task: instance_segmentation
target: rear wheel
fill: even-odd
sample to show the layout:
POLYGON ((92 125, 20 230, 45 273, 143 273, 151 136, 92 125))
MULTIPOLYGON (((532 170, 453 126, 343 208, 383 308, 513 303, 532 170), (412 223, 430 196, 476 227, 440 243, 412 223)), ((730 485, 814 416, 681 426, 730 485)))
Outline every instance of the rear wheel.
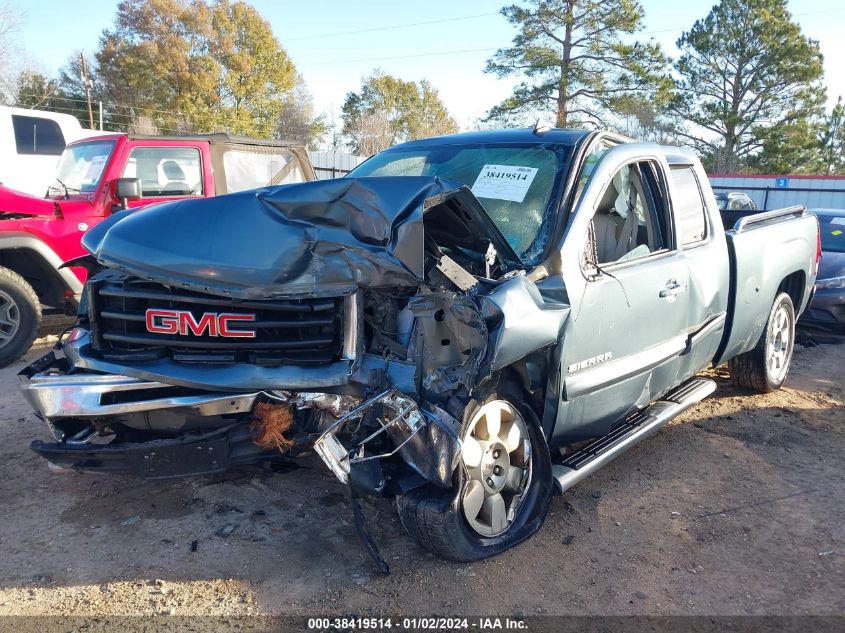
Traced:
POLYGON ((21 357, 29 348, 37 333, 41 320, 40 302, 31 286, 19 275, 11 270, 0 267, 0 367, 6 366, 21 357))
POLYGON ((444 558, 460 561, 476 560, 497 554, 523 541, 539 529, 547 513, 551 495, 551 468, 548 448, 536 417, 529 407, 525 406, 517 390, 505 387, 489 397, 470 413, 462 431, 462 456, 453 488, 448 491, 429 485, 397 498, 397 506, 403 526, 423 547, 444 558))
POLYGON ((732 380, 739 386, 762 393, 778 390, 784 383, 788 374, 794 347, 795 335, 795 315, 792 301, 788 293, 779 293, 775 299, 764 330, 755 348, 730 360, 729 365, 732 380))

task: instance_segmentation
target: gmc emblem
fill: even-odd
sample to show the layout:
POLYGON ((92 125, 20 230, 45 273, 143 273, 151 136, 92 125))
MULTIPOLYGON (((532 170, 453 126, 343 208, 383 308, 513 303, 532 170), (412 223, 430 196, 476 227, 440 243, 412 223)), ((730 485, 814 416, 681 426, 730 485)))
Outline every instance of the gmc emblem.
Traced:
POLYGON ((237 329, 233 330, 228 327, 233 322, 253 322, 256 318, 254 314, 213 313, 205 312, 197 321, 190 311, 157 309, 151 308, 146 310, 145 317, 147 331, 158 334, 170 334, 202 336, 204 334, 215 337, 246 338, 255 338, 256 330, 237 329))

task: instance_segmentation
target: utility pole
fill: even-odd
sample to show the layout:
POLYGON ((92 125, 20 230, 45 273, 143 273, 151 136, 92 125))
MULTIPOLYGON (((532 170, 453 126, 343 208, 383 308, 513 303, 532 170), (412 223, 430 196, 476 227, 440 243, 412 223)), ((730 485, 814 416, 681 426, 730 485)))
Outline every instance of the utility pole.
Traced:
POLYGON ((84 53, 80 52, 81 70, 81 79, 85 89, 87 100, 87 104, 89 120, 89 129, 94 130, 94 126, 91 93, 91 88, 92 82, 88 76, 86 62, 84 57, 84 53))

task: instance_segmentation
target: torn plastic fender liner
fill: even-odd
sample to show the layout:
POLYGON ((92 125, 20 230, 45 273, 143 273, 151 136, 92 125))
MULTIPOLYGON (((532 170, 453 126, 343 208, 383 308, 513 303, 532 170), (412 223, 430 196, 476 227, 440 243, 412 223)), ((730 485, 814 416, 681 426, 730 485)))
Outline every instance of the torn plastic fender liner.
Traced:
POLYGON ((354 292, 357 288, 414 287, 424 279, 424 228, 437 243, 451 244, 483 254, 492 242, 506 268, 519 266, 519 260, 471 191, 460 184, 431 177, 380 177, 317 181, 259 189, 209 198, 188 199, 149 206, 141 213, 120 212, 96 226, 83 237, 82 244, 103 265, 116 267, 145 278, 235 298, 250 299, 285 296, 338 296, 354 292), (423 214, 431 217, 430 227, 424 227, 423 214))

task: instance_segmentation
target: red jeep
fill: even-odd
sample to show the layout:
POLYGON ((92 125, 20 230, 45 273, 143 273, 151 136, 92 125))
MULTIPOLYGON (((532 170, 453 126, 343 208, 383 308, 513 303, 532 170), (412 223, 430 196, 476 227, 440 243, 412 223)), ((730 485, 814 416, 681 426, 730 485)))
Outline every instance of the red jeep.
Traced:
POLYGON ((80 244, 81 234, 114 212, 122 209, 182 198, 207 197, 271 185, 301 182, 316 179, 305 148, 276 140, 260 140, 220 134, 168 137, 115 134, 85 139, 68 145, 60 159, 55 179, 42 199, 0 186, 0 367, 10 363, 27 351, 39 328, 42 310, 73 313, 86 276, 83 267, 62 267, 63 263, 86 254, 80 244))

